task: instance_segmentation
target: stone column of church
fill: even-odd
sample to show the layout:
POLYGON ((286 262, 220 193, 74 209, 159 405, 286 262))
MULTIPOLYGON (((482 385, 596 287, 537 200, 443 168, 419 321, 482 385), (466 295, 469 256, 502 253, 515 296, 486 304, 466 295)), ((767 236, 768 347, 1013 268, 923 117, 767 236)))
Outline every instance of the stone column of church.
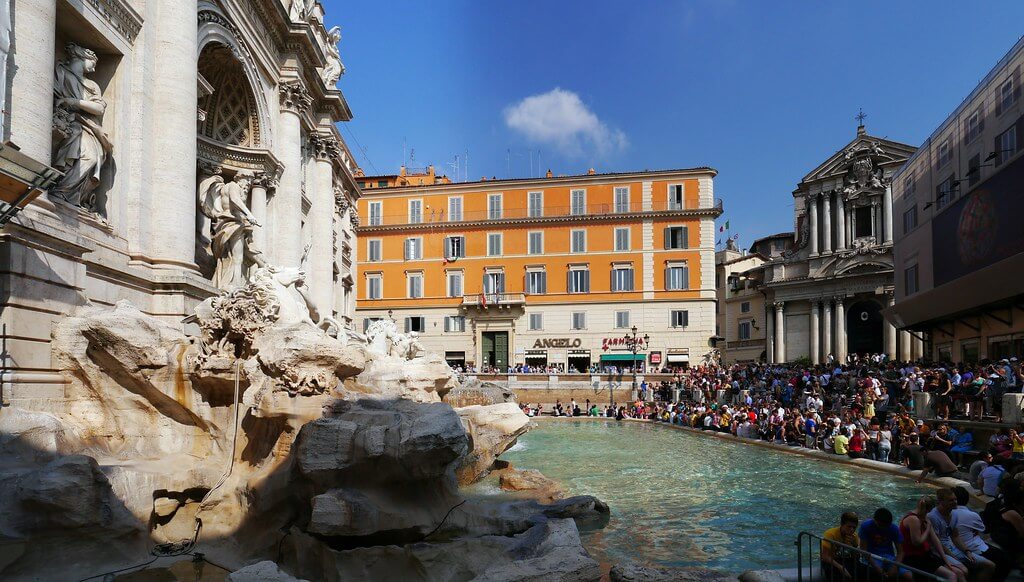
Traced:
POLYGON ((835 356, 840 363, 846 363, 847 353, 846 323, 845 318, 844 297, 835 297, 835 309, 836 329, 835 336, 836 352, 835 356))
POLYGON ((268 237, 272 250, 273 262, 283 267, 299 267, 302 253, 302 175, 303 171, 301 116, 311 101, 308 93, 299 80, 281 82, 280 89, 281 106, 278 133, 279 158, 284 167, 279 186, 276 190, 272 210, 274 214, 272 223, 274 230, 268 237))
POLYGON ((818 238, 819 236, 817 202, 817 195, 809 195, 807 199, 809 213, 810 235, 810 253, 814 255, 818 254, 818 238))
POLYGON ((310 137, 310 148, 316 158, 315 187, 309 217, 311 232, 311 242, 310 261, 311 281, 310 286, 312 297, 321 316, 331 316, 333 312, 333 228, 334 206, 333 172, 332 159, 338 155, 338 145, 333 138, 314 133, 310 137))
POLYGON ((829 253, 832 249, 832 244, 831 229, 832 217, 830 201, 831 196, 828 194, 824 194, 823 199, 822 219, 823 225, 823 241, 822 252, 829 253))
POLYGON ((847 218, 845 210, 845 205, 841 193, 837 193, 836 198, 836 210, 837 218, 836 222, 837 236, 836 250, 842 250, 848 248, 847 237, 847 218))
POLYGON ((821 362, 819 330, 820 322, 819 317, 820 301, 815 300, 811 301, 810 324, 810 349, 812 364, 818 364, 821 362))
POLYGON ((54 95, 56 12, 56 0, 35 0, 30 2, 18 2, 13 25, 13 47, 15 67, 8 70, 11 85, 7 116, 10 121, 10 141, 18 146, 21 152, 42 163, 51 164, 52 134, 52 118, 54 95))
POLYGON ((774 304, 775 310, 775 361, 778 363, 786 362, 785 339, 784 310, 784 302, 779 301, 774 304))
POLYGON ((881 232, 879 228, 878 217, 878 202, 873 202, 870 207, 871 225, 872 236, 874 237, 876 243, 881 243, 881 232))
POLYGON ((147 187, 149 193, 149 253, 153 264, 195 270, 195 225, 197 210, 197 143, 196 139, 198 34, 197 29, 197 0, 157 0, 156 5, 157 26, 150 28, 152 53, 151 100, 147 106, 155 112, 149 134, 154 157, 147 187))
POLYGON ((255 178, 252 184, 250 198, 250 209, 258 222, 261 226, 255 229, 253 235, 255 247, 267 257, 268 250, 267 243, 267 192, 268 188, 273 188, 275 184, 275 180, 264 172, 260 172, 255 178))
POLYGON ((924 348, 923 341, 916 336, 912 336, 912 358, 915 360, 922 358, 924 354, 923 350, 924 348))
POLYGON ((899 359, 905 362, 911 360, 911 335, 906 331, 899 331, 899 359))
POLYGON ((775 354, 774 317, 769 311, 766 320, 766 359, 768 363, 776 363, 775 354))
POLYGON ((829 354, 835 355, 835 350, 832 344, 833 316, 831 301, 826 298, 823 302, 823 343, 824 361, 829 354))
POLYGON ((892 194, 891 183, 886 185, 885 192, 883 196, 883 239, 886 244, 893 240, 893 218, 892 214, 893 210, 892 194))
MULTIPOLYGON (((883 335, 884 349, 889 358, 894 360, 898 357, 896 346, 896 328, 888 319, 884 319, 883 335)), ((891 292, 886 294, 886 307, 892 307, 894 304, 894 296, 891 292)))

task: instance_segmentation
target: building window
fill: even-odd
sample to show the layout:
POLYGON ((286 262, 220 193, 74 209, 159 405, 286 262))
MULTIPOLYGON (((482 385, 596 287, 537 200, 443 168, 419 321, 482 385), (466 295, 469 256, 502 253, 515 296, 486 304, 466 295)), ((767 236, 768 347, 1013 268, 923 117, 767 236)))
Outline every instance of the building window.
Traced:
POLYGON ((741 313, 749 313, 751 309, 751 305, 749 301, 746 301, 741 303, 741 310, 740 308, 741 313))
POLYGON ((969 186, 975 185, 980 179, 980 154, 976 154, 969 159, 968 164, 968 170, 966 175, 969 179, 969 186))
POLYGON ((415 299, 416 298, 423 298, 423 274, 418 272, 419 273, 411 273, 407 274, 407 297, 415 299))
POLYGON ((380 226, 382 223, 382 201, 372 201, 367 203, 369 212, 368 223, 369 226, 380 226))
POLYGON ((1012 106, 1015 100, 1015 96, 1012 76, 1005 81, 1000 89, 1000 94, 999 109, 996 114, 1001 114, 1002 111, 1005 111, 1012 106))
POLYGON ((410 316, 405 318, 405 333, 413 332, 422 333, 426 330, 425 317, 421 316, 410 316))
POLYGON ((582 253, 586 252, 586 230, 571 230, 571 253, 582 253))
POLYGON ((672 328, 687 327, 688 325, 688 310, 670 310, 670 323, 672 328))
POLYGON ((679 183, 669 184, 669 210, 681 210, 686 207, 683 201, 683 184, 679 183))
POLYGON ((463 273, 460 271, 449 271, 447 274, 447 297, 463 297, 463 273))
POLYGON ((543 329, 543 318, 541 313, 530 313, 529 316, 529 325, 528 329, 532 331, 537 331, 543 329))
POLYGON ((916 264, 906 268, 904 271, 905 295, 909 296, 918 292, 919 288, 918 265, 916 264))
POLYGON ((586 329, 586 312, 571 312, 571 329, 576 330, 581 330, 586 329))
POLYGON ((625 292, 634 290, 634 271, 632 266, 617 266, 612 268, 611 287, 611 291, 616 292, 625 292))
POLYGON ((614 213, 628 213, 630 210, 630 195, 628 187, 616 187, 614 190, 614 213))
POLYGON ((538 231, 528 233, 528 254, 535 255, 543 254, 543 232, 538 231))
POLYGON ((951 161, 952 157, 952 153, 950 147, 949 139, 948 138, 939 144, 937 152, 937 168, 941 168, 951 161))
POLYGON ((908 233, 916 227, 918 222, 917 213, 917 204, 915 201, 912 206, 903 213, 903 230, 904 234, 908 233))
POLYGON ((418 199, 408 201, 408 222, 411 224, 421 223, 423 218, 422 209, 422 200, 418 199))
POLYGON ((404 260, 422 260, 422 249, 423 243, 421 237, 412 237, 405 240, 404 260))
POLYGON ((677 290, 684 290, 688 289, 688 266, 685 264, 671 264, 665 268, 665 289, 670 291, 677 290))
POLYGON ((589 269, 584 268, 571 269, 568 273, 568 283, 567 285, 568 293, 576 294, 583 293, 589 293, 590 289, 589 269))
POLYGON ((630 250, 630 236, 631 230, 627 227, 625 228, 615 228, 614 232, 615 246, 615 251, 626 251, 630 250))
POLYGON ((546 294, 546 271, 530 271, 526 273, 526 293, 531 294, 546 294))
POLYGON ((739 322, 738 330, 738 334, 739 340, 749 340, 751 336, 751 322, 747 321, 739 322))
POLYGON ((541 217, 543 216, 543 192, 528 192, 528 216, 532 218, 541 217))
POLYGON ((489 233, 487 241, 488 241, 487 252, 488 256, 500 256, 502 253, 502 233, 489 233))
POLYGON ((630 328, 630 311, 615 311, 615 328, 630 328))
POLYGON ((367 276, 367 298, 372 300, 381 299, 382 297, 382 274, 372 274, 367 276))
POLYGON ((458 332, 465 332, 465 316, 446 316, 444 319, 444 331, 449 333, 458 332))
POLYGON ((378 239, 369 239, 367 242, 367 258, 368 262, 378 262, 382 260, 382 240, 378 239))
POLYGON ((453 197, 449 197, 448 202, 448 221, 463 221, 463 200, 461 196, 455 196, 453 197))
POLYGON ((688 248, 688 227, 666 227, 664 230, 664 247, 666 250, 671 249, 684 249, 688 248))
POLYGON ((994 165, 998 166, 1013 156, 1016 151, 1016 126, 1012 126, 995 138, 996 156, 994 159, 994 165))
POLYGON ((936 187, 936 205, 938 209, 940 209, 952 202, 954 193, 954 176, 951 174, 936 187))
POLYGON ((872 236, 873 232, 872 216, 871 207, 867 206, 854 208, 854 218, 855 228, 854 237, 857 238, 872 236))
POLYGON ((372 324, 377 321, 380 321, 384 318, 380 317, 368 317, 363 319, 363 333, 365 334, 370 326, 372 324))
POLYGON ((450 236, 445 238, 445 258, 449 259, 462 258, 466 257, 465 244, 465 238, 462 236, 450 236))
POLYGON ((502 194, 490 194, 488 197, 488 218, 492 220, 502 219, 502 194))
POLYGON ((965 142, 969 143, 976 139, 981 133, 984 127, 980 109, 972 113, 968 118, 966 123, 965 142))
POLYGON ((916 180, 913 176, 909 176, 904 179, 903 184, 903 194, 904 198, 913 197, 916 193, 916 180))
POLYGON ((385 188, 388 187, 388 182, 385 180, 379 180, 377 183, 377 187, 381 188, 385 188))
POLYGON ((485 272, 483 283, 484 293, 489 295, 496 294, 502 294, 505 290, 504 281, 505 283, 504 272, 500 271, 485 272))
POLYGON ((586 214, 586 190, 571 190, 571 204, 570 211, 571 215, 582 215, 586 214))

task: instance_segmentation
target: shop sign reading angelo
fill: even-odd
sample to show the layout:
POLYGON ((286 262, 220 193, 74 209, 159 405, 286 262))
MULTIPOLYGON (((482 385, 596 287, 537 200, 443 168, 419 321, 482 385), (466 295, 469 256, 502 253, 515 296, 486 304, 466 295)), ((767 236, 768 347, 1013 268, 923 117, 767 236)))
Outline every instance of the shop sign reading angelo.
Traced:
POLYGON ((566 338, 546 338, 544 339, 537 339, 533 347, 534 349, 547 348, 578 348, 582 346, 582 340, 579 338, 574 339, 566 338))

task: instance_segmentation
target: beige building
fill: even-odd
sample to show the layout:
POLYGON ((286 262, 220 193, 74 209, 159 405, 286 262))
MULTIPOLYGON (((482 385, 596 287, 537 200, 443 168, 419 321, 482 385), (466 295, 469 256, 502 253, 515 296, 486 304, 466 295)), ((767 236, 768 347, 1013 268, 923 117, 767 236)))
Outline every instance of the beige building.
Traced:
POLYGON ((894 306, 888 314, 891 321, 926 341, 925 355, 936 360, 967 362, 1024 355, 1024 231, 1021 225, 1024 207, 1019 185, 1024 181, 1024 160, 1020 155, 1024 126, 1024 109, 1021 102, 1021 72, 1024 67, 1024 39, 1018 41, 894 176, 896 293, 894 306))
POLYGON ((746 274, 768 260, 761 254, 738 250, 731 239, 724 250, 716 252, 716 284, 717 306, 716 319, 717 345, 724 364, 766 361, 766 352, 765 298, 746 274))

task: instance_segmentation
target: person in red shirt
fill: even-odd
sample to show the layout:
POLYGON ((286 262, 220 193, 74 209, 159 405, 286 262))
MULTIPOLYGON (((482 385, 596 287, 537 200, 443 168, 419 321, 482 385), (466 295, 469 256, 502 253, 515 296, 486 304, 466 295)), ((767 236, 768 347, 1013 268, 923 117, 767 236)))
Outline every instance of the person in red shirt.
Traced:
POLYGON ((900 522, 899 528, 903 539, 903 563, 913 568, 944 578, 949 582, 966 582, 966 570, 954 567, 947 558, 944 549, 926 516, 935 506, 935 497, 925 496, 919 500, 915 510, 906 514, 900 522))

